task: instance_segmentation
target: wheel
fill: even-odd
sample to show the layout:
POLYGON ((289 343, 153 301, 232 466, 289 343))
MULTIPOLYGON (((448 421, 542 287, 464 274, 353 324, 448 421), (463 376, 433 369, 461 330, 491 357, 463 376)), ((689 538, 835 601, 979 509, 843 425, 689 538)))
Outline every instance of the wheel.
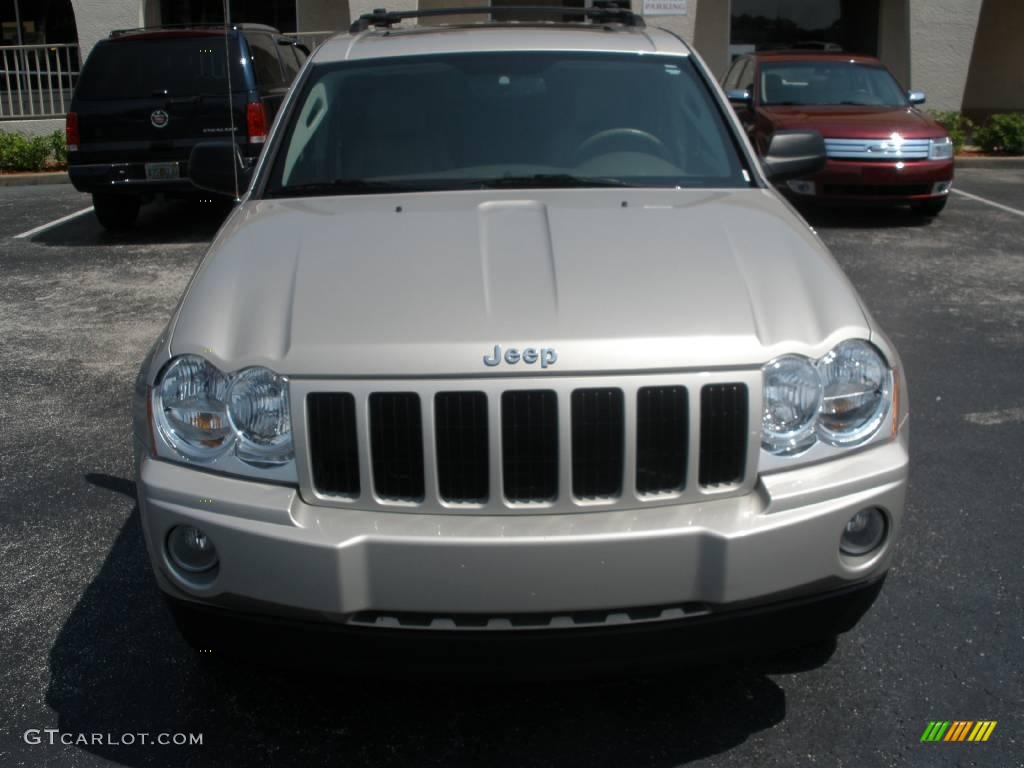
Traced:
POLYGON ((109 231, 123 231, 131 228, 137 219, 142 200, 138 196, 100 193, 94 193, 92 197, 95 214, 101 225, 109 231))
POLYGON ((929 217, 934 217, 940 214, 945 207, 949 198, 943 198, 917 202, 912 204, 912 210, 917 214, 929 217))

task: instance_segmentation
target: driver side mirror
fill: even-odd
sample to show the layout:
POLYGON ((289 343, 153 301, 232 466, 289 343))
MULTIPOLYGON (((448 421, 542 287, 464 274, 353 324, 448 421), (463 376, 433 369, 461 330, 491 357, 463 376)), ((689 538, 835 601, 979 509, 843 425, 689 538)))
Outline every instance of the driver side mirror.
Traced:
POLYGON ((908 98, 910 105, 918 105, 926 103, 926 94, 922 91, 908 91, 908 98))
POLYGON ((753 102, 752 95, 750 91, 746 89, 739 89, 737 90, 729 90, 726 94, 729 101, 735 109, 751 108, 753 102))
POLYGON ((825 142, 819 131, 781 130, 772 136, 765 155, 761 160, 763 169, 769 180, 776 183, 800 177, 813 175, 824 168, 827 159, 825 142))
POLYGON ((196 187, 236 198, 241 196, 249 186, 252 178, 253 168, 245 164, 237 144, 232 141, 216 141, 202 142, 194 146, 189 159, 189 178, 196 187))

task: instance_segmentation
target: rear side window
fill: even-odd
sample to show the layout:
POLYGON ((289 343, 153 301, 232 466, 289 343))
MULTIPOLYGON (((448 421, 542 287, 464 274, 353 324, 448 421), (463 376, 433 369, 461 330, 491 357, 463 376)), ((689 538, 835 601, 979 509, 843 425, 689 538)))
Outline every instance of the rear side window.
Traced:
POLYGON ((254 34, 247 37, 255 77, 259 86, 268 87, 278 87, 287 83, 283 75, 277 51, 278 46, 270 36, 254 34))
POLYGON ((297 50, 294 45, 287 43, 279 43, 279 53, 281 57, 281 61, 284 68, 287 82, 291 82, 296 77, 301 66, 301 62, 297 57, 297 50))
MULTIPOLYGON (((96 45, 84 66, 76 91, 76 98, 91 100, 109 100, 171 96, 222 95, 228 91, 227 69, 229 58, 225 53, 224 37, 211 35, 194 37, 141 38, 105 41, 96 45)), ((232 87, 244 90, 244 79, 240 64, 237 41, 231 40, 232 87)))

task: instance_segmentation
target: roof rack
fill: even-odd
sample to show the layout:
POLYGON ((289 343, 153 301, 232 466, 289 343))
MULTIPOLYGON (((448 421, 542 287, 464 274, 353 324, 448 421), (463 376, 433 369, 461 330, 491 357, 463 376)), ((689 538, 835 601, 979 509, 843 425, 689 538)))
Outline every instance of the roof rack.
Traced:
POLYGON ((579 17, 581 22, 590 21, 596 24, 618 23, 626 26, 645 27, 643 17, 633 12, 627 5, 620 5, 619 0, 593 0, 592 6, 583 8, 577 7, 550 6, 521 6, 517 5, 499 6, 492 5, 407 11, 388 11, 383 8, 374 9, 371 13, 361 15, 350 27, 350 33, 363 32, 371 27, 380 28, 389 28, 405 19, 476 14, 489 14, 493 16, 507 16, 521 14, 534 14, 560 17, 569 16, 579 17))
POLYGON ((278 29, 268 25, 252 23, 233 23, 229 24, 209 22, 198 22, 196 23, 185 23, 163 24, 150 26, 112 30, 109 34, 110 38, 161 31, 183 31, 192 29, 201 30, 222 30, 226 27, 230 29, 245 29, 270 31, 278 34, 278 29))

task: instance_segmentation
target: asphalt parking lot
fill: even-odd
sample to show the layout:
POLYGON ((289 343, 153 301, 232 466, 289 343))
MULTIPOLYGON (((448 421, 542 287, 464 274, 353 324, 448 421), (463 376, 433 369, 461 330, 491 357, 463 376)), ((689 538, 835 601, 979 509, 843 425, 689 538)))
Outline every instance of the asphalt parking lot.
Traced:
POLYGON ((1024 169, 960 169, 958 189, 945 213, 932 223, 902 211, 807 213, 902 354, 909 380, 912 414, 912 469, 906 524, 886 589, 862 623, 832 648, 777 661, 713 667, 654 678, 494 685, 408 684, 311 677, 206 663, 189 651, 172 626, 146 562, 131 478, 129 395, 138 364, 168 317, 224 213, 213 206, 181 203, 149 207, 134 233, 105 235, 88 212, 30 237, 15 236, 85 208, 89 201, 67 185, 0 189, 0 765, 599 766, 1024 766, 1024 309, 1024 169), (22 735, 31 728, 75 734, 202 733, 202 747, 89 744, 28 744, 22 735), (926 723, 935 720, 998 720, 990 741, 982 744, 921 744, 926 723))

